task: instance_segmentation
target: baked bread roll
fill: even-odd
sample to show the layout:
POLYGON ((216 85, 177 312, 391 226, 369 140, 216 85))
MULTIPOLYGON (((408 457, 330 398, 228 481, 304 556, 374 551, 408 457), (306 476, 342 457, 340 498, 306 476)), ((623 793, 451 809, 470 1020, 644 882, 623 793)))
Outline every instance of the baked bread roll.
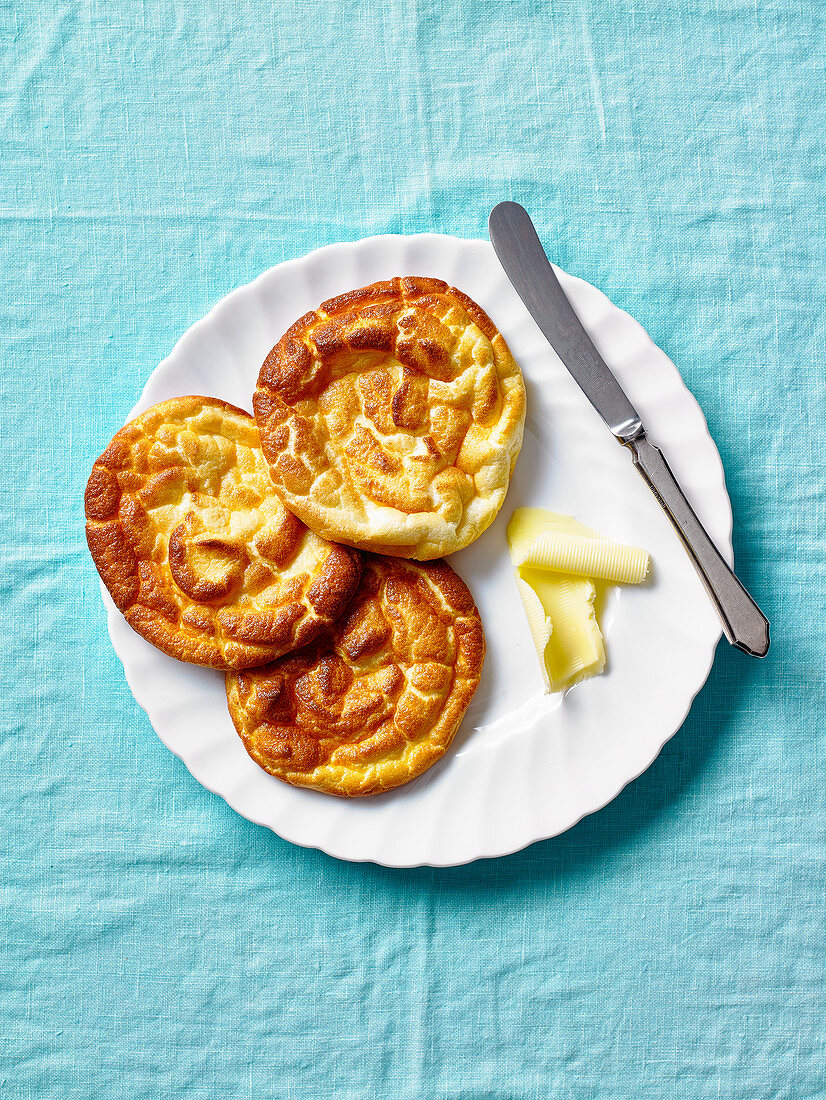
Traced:
POLYGON ((480 618, 467 587, 445 562, 421 563, 365 554, 361 584, 345 616, 309 646, 263 667, 226 675, 227 692, 230 714, 249 754, 263 768, 286 783, 344 796, 359 796, 384 792, 414 779, 442 757, 451 742, 479 682, 486 648, 480 618))
POLYGON ((158 404, 123 427, 95 464, 86 489, 87 540, 94 562, 116 605, 136 631, 163 651, 179 659, 224 670, 258 665, 310 641, 320 630, 344 611, 359 582, 360 564, 357 553, 317 537, 285 509, 272 487, 254 419, 240 409, 214 399, 189 395, 158 404))
POLYGON ((490 525, 502 504, 521 445, 525 412, 525 391, 521 374, 501 334, 480 307, 465 295, 437 279, 408 277, 377 283, 327 301, 295 323, 272 350, 261 368, 253 405, 274 483, 285 504, 319 535, 365 549, 405 558, 432 559, 466 547, 490 525))

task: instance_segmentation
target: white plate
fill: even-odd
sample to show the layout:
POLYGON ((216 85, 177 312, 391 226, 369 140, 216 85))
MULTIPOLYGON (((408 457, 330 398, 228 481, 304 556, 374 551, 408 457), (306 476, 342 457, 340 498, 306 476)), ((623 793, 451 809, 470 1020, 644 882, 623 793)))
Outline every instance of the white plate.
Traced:
MULTIPOLYGON (((161 738, 200 782, 248 819, 268 826, 288 840, 343 858, 395 866, 452 865, 511 852, 559 833, 604 805, 654 760, 664 743, 678 730, 709 672, 720 633, 718 622, 670 525, 636 472, 549 347, 513 290, 487 242, 425 235, 377 237, 323 248, 299 260, 283 263, 230 294, 188 332, 152 374, 130 418, 160 400, 189 393, 214 395, 249 409, 260 363, 292 321, 333 295, 398 274, 440 276, 478 301, 501 330, 524 373, 529 395, 525 442, 505 505, 496 522, 473 546, 449 558, 476 598, 486 631, 489 649, 482 681, 449 754, 413 784, 374 798, 346 801, 281 784, 254 764, 243 748, 227 713, 222 674, 175 662, 129 629, 104 591, 111 637, 133 693, 161 738), (543 696, 540 673, 514 582, 504 530, 515 507, 532 504, 568 513, 615 539, 641 545, 652 553, 653 581, 645 586, 613 589, 602 612, 609 663, 606 673, 560 696, 543 696)), ((598 347, 643 416, 653 441, 663 443, 671 466, 727 560, 732 561, 730 508, 721 463, 703 416, 673 365, 634 320, 592 286, 560 272, 564 287, 598 347)))

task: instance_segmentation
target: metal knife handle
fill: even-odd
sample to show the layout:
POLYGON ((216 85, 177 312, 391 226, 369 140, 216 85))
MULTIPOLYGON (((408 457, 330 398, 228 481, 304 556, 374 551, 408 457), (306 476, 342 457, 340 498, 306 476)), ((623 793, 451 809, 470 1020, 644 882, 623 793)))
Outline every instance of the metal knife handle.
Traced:
POLYGON ((722 557, 686 498, 660 450, 642 435, 625 443, 633 453, 634 464, 667 514, 680 537, 699 576, 721 620, 724 632, 729 642, 750 655, 764 657, 769 649, 769 623, 757 605, 722 557))

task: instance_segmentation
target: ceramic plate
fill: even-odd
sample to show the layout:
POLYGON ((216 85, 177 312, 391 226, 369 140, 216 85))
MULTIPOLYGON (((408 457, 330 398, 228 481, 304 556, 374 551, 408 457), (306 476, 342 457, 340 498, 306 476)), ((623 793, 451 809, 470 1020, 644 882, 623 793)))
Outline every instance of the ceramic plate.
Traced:
MULTIPOLYGON (((130 418, 159 401, 190 393, 217 396, 249 410, 260 363, 291 322, 330 296, 398 274, 439 276, 479 302, 502 332, 523 371, 529 396, 524 445, 504 508, 494 525, 471 547, 449 558, 475 596, 486 630, 488 653, 481 684, 448 755, 420 779, 396 791, 368 799, 346 801, 281 784, 251 762, 228 717, 222 674, 177 662, 152 647, 128 627, 104 591, 111 637, 132 691, 164 743, 183 760, 195 778, 245 817, 298 844, 318 848, 338 858, 396 866, 453 865, 509 853, 568 829, 584 815, 601 808, 649 765, 680 726, 709 672, 721 629, 672 528, 632 466, 630 454, 616 443, 547 344, 509 283, 488 242, 425 235, 377 237, 323 248, 301 259, 280 264, 222 300, 205 319, 193 326, 151 376, 130 418), (651 553, 654 576, 645 586, 610 589, 601 614, 608 655, 607 672, 560 695, 546 696, 510 565, 504 530, 514 508, 526 504, 568 513, 614 539, 641 545, 651 553)), ((675 367, 635 321, 592 286, 560 272, 563 285, 600 351, 643 416, 652 440, 663 445, 670 464, 725 557, 731 562, 731 513, 721 463, 702 414, 675 367)))

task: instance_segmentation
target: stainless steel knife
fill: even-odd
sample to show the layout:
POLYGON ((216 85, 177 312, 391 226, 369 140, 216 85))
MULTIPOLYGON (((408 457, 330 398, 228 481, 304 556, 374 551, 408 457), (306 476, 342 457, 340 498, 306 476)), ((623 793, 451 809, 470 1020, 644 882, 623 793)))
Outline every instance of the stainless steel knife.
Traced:
POLYGON ((673 524, 721 620, 724 633, 730 643, 750 655, 764 657, 769 649, 769 624, 762 612, 722 557, 685 496, 660 450, 648 440, 642 420, 583 328, 542 247, 532 221, 523 207, 514 202, 502 202, 496 206, 489 217, 489 230, 494 249, 508 277, 544 335, 584 393, 621 444, 632 452, 633 462, 673 524))

